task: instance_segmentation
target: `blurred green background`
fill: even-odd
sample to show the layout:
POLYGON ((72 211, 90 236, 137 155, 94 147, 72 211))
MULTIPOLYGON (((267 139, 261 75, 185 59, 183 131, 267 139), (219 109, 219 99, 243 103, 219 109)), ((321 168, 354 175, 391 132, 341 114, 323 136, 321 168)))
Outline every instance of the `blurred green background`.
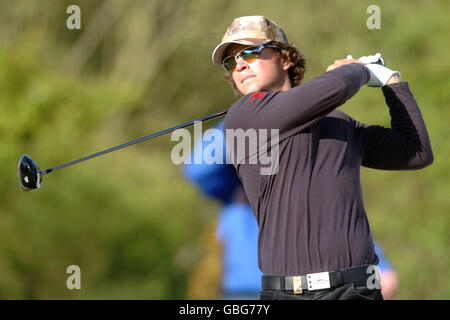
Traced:
MULTIPOLYGON (((181 299, 197 297, 192 278, 207 253, 211 237, 205 236, 205 230, 213 230, 219 204, 204 198, 183 178, 180 167, 171 162, 170 153, 175 144, 168 135, 44 176, 42 189, 27 193, 20 193, 16 175, 17 162, 22 154, 29 154, 44 169, 66 162, 228 107, 235 99, 220 67, 211 64, 211 54, 234 17, 245 15, 265 15, 282 26, 291 42, 305 54, 307 61, 306 81, 322 73, 334 60, 351 54, 355 57, 382 52, 388 66, 401 72, 416 97, 428 127, 435 158, 432 166, 420 171, 390 172, 361 169, 366 208, 373 232, 400 275, 397 299, 450 299, 449 228, 450 197, 449 176, 449 130, 445 123, 449 118, 450 66, 449 59, 450 1, 273 1, 147 0, 123 1, 77 0, 14 1, 0 0, 0 163, 2 174, 0 181, 0 299, 181 299), (81 31, 66 28, 67 7, 72 4, 81 7, 81 31), (366 8, 373 3, 381 8, 381 30, 368 30, 366 8), (81 290, 68 290, 66 268, 73 264, 81 267, 81 290)), ((358 94, 340 108, 362 122, 390 126, 390 119, 381 90, 363 87, 358 94)), ((206 263, 206 270, 218 268, 216 260, 206 263)), ((207 298, 218 298, 212 293, 207 298)))

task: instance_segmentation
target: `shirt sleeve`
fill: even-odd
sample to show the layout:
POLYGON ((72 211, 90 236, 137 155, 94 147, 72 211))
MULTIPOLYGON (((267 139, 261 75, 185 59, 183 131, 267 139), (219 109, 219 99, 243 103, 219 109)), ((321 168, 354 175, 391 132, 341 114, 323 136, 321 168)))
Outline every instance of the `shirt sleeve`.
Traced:
POLYGON ((379 126, 372 126, 363 124, 356 122, 357 130, 359 130, 363 140, 363 145, 362 165, 367 167, 386 170, 408 170, 424 168, 433 162, 433 155, 427 130, 419 108, 410 90, 407 82, 402 82, 382 87, 382 88, 391 117, 391 128, 386 128, 379 126))
POLYGON ((310 81, 293 88, 287 91, 254 93, 243 97, 232 106, 225 120, 224 129, 278 129, 280 141, 306 128, 339 106, 343 104, 357 92, 361 86, 369 80, 370 75, 368 70, 363 64, 352 63, 324 73, 310 81))

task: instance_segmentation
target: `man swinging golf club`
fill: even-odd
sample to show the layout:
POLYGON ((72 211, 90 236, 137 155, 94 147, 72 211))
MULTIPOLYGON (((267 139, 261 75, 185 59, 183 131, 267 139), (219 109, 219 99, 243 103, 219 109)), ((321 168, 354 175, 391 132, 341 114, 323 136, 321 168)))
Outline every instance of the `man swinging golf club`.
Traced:
MULTIPOLYGON (((227 150, 242 182, 258 223, 259 230, 258 243, 259 266, 263 274, 260 299, 382 299, 380 287, 371 282, 378 262, 363 202, 360 179, 360 166, 388 170, 408 170, 424 168, 433 162, 433 156, 425 124, 407 82, 401 82, 399 73, 386 68, 380 54, 362 57, 358 60, 351 58, 337 60, 327 68, 326 72, 306 83, 301 84, 304 72, 305 60, 298 50, 290 45, 283 31, 277 24, 261 15, 235 18, 212 55, 213 62, 225 66, 227 78, 240 98, 229 109, 224 124, 224 132, 279 129, 279 168, 273 175, 260 175, 261 164, 245 161, 254 156, 248 147, 243 157, 236 158, 238 145, 226 134, 227 150), (381 87, 391 116, 391 129, 362 123, 336 109, 355 94, 363 84, 373 87, 381 87)), ((271 145, 258 143, 260 149, 271 145)))

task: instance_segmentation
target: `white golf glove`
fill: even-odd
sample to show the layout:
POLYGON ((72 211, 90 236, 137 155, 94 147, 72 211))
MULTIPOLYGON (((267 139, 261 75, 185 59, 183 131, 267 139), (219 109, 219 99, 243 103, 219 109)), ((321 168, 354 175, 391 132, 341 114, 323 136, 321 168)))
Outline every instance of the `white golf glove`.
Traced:
POLYGON ((369 56, 363 56, 358 59, 360 61, 365 64, 378 64, 383 66, 385 65, 384 60, 381 54, 379 53, 377 53, 377 54, 369 56))
MULTIPOLYGON (((396 73, 400 79, 400 72, 392 70, 384 66, 384 60, 381 54, 377 52, 377 54, 369 56, 361 56, 358 60, 364 63, 364 64, 368 69, 370 73, 370 79, 366 85, 369 87, 381 87, 385 85, 391 77, 396 73)), ((352 55, 348 55, 346 59, 352 59, 352 55)))

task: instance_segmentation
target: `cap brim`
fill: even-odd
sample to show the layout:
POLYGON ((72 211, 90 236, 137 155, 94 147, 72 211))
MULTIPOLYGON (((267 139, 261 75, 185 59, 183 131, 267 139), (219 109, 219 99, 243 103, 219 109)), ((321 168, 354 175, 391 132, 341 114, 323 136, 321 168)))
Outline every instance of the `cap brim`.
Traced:
POLYGON ((270 40, 254 39, 239 39, 241 40, 228 41, 220 43, 214 50, 212 56, 212 62, 215 64, 222 64, 224 54, 229 45, 233 44, 250 45, 255 45, 264 44, 272 41, 270 40))

